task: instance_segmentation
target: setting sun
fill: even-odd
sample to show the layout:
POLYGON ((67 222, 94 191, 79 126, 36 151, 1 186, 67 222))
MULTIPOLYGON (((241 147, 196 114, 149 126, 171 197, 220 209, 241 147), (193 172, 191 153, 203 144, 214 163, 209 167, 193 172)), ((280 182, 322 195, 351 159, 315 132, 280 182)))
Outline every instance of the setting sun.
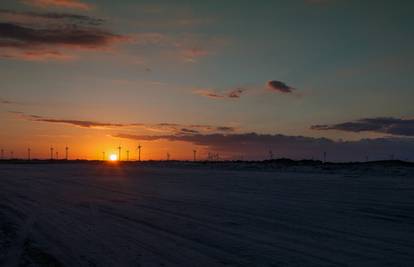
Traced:
POLYGON ((118 159, 117 155, 115 154, 111 154, 109 158, 110 161, 117 161, 118 159))

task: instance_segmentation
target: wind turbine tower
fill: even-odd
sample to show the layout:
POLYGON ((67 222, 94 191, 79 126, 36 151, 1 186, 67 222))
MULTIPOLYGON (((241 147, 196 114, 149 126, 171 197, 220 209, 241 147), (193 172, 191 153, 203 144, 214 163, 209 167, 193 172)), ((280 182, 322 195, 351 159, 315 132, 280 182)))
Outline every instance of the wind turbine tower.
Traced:
POLYGON ((50 159, 53 160, 53 152, 54 148, 52 146, 50 149, 50 159))
POLYGON ((121 161, 121 150, 122 148, 119 144, 118 151, 118 161, 121 161))
POLYGON ((56 153, 56 160, 59 160, 59 154, 57 150, 56 153))
POLYGON ((27 157, 30 162, 31 158, 31 150, 29 147, 27 153, 28 151, 28 157, 27 157))
POLYGON ((129 150, 127 150, 126 153, 127 157, 127 161, 129 161, 129 150))
POLYGON ((274 156, 273 151, 271 150, 269 150, 269 159, 272 160, 273 160, 274 156))
POLYGON ((66 144, 65 151, 65 160, 68 160, 68 156, 69 148, 66 144))
POLYGON ((139 144, 137 148, 138 150, 138 161, 141 161, 141 150, 142 146, 139 144))
POLYGON ((1 152, 1 158, 3 161, 4 157, 4 149, 1 149, 0 154, 1 152))
POLYGON ((104 162, 106 158, 105 157, 105 152, 102 152, 103 157, 102 158, 102 159, 104 162))
POLYGON ((193 150, 193 161, 196 161, 196 158, 197 150, 193 150))

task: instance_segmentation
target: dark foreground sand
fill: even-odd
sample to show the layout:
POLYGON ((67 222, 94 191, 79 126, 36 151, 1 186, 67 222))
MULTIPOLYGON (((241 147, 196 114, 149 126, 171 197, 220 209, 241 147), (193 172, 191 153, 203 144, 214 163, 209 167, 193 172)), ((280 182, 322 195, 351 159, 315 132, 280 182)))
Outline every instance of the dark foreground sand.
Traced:
POLYGON ((175 164, 167 165, 42 164, 0 164, 0 266, 414 266, 414 169, 409 167, 375 167, 364 169, 285 168, 273 170, 246 170, 242 168, 220 168, 175 164))

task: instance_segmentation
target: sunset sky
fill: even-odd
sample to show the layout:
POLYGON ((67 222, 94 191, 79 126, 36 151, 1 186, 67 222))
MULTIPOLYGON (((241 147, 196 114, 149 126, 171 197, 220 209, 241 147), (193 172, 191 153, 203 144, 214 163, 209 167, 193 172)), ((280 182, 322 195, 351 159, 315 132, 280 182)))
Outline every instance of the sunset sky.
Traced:
POLYGON ((414 1, 308 0, 276 1, 219 0, 215 1, 63 0, 0 0, 0 146, 8 158, 12 150, 15 157, 25 157, 29 146, 32 150, 32 157, 48 158, 51 145, 63 156, 65 146, 69 145, 72 158, 102 159, 102 151, 108 155, 116 152, 119 145, 130 152, 130 159, 137 159, 137 144, 143 145, 142 159, 165 159, 168 152, 172 159, 193 159, 193 149, 198 150, 198 159, 205 159, 208 152, 219 153, 223 159, 266 159, 271 149, 276 157, 307 158, 320 159, 324 150, 333 161, 374 159, 395 158, 414 160, 414 1))

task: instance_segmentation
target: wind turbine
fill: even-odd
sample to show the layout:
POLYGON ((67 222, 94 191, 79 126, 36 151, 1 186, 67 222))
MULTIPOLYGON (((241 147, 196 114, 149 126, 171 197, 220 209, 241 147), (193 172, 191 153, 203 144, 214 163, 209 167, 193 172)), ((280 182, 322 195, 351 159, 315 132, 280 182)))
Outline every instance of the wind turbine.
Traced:
POLYGON ((137 148, 138 150, 138 161, 141 161, 141 150, 142 146, 139 144, 137 148))
POLYGON ((30 162, 31 158, 31 150, 29 147, 27 151, 28 153, 28 159, 30 162))
POLYGON ((12 151, 10 151, 10 159, 13 159, 14 157, 14 152, 12 151))
POLYGON ((269 150, 268 154, 269 152, 269 159, 272 160, 273 160, 274 155, 272 150, 269 150))
POLYGON ((118 150, 118 161, 121 161, 121 149, 122 149, 121 145, 119 145, 118 150))
POLYGON ((50 159, 53 160, 53 152, 54 148, 52 146, 50 149, 50 159))
POLYGON ((102 152, 103 157, 102 160, 105 161, 106 160, 105 156, 105 152, 102 152))
POLYGON ((68 154, 69 148, 66 144, 65 151, 65 160, 68 160, 68 154))
POLYGON ((129 161, 129 150, 126 151, 127 157, 127 161, 129 161))
POLYGON ((1 160, 5 159, 4 158, 4 149, 2 149, 0 150, 1 156, 1 160))
POLYGON ((166 155, 167 157, 167 161, 171 160, 170 159, 170 153, 168 151, 166 155))
POLYGON ((59 160, 59 154, 57 150, 56 153, 56 160, 59 160))
POLYGON ((197 150, 193 150, 193 161, 196 161, 196 156, 197 150))

